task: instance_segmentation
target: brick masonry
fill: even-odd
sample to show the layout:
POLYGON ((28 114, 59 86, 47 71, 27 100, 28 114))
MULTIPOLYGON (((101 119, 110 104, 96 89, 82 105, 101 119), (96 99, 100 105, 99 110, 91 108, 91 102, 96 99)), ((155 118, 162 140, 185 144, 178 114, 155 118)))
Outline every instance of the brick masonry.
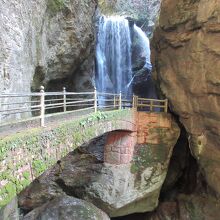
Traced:
POLYGON ((171 128, 171 117, 169 114, 159 113, 135 112, 134 118, 134 122, 137 126, 137 132, 124 131, 122 130, 110 132, 107 137, 105 145, 104 154, 104 161, 107 163, 119 165, 120 164, 126 164, 132 161, 135 145, 138 144, 159 144, 160 133, 159 129, 164 128, 162 129, 167 129, 171 128))
POLYGON ((104 152, 104 161, 107 163, 119 165, 120 164, 124 164, 129 163, 132 159, 133 155, 134 147, 136 143, 136 136, 137 138, 136 132, 122 131, 114 131, 110 133, 109 133, 107 137, 104 152))
POLYGON ((127 164, 133 159, 134 148, 136 144, 153 143, 158 143, 160 135, 158 128, 171 128, 171 119, 169 114, 161 113, 155 113, 137 112, 130 110, 124 110, 105 113, 106 118, 100 120, 91 116, 88 116, 79 120, 69 120, 51 127, 35 129, 29 129, 19 133, 0 138, 0 147, 1 151, 0 158, 0 206, 10 198, 22 190, 25 186, 58 160, 82 144, 94 138, 104 134, 108 134, 106 143, 104 149, 104 162, 112 164, 127 164), (10 190, 13 184, 16 191, 7 192, 8 187, 10 190), (91 117, 94 120, 87 120, 91 117), (86 123, 85 127, 82 122, 86 123))
POLYGON ((86 143, 94 138, 116 130, 136 131, 136 125, 134 124, 133 111, 129 110, 122 110, 116 111, 102 113, 102 118, 95 117, 91 114, 78 119, 69 117, 70 118, 58 118, 60 123, 54 124, 45 128, 26 129, 17 133, 9 134, 6 136, 0 137, 0 207, 5 204, 32 181, 52 165, 73 150, 84 143, 86 143))
POLYGON ((159 142, 159 136, 160 136, 158 128, 162 128, 167 129, 171 128, 171 117, 169 114, 165 113, 151 113, 141 112, 137 112, 136 116, 137 124, 137 143, 140 144, 158 144, 159 142))

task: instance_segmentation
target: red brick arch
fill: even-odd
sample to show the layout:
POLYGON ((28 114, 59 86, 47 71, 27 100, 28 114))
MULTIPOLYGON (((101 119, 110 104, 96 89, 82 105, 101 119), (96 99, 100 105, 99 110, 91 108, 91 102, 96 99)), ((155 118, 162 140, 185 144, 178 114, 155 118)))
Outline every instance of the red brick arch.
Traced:
POLYGON ((136 143, 137 137, 136 132, 129 131, 123 130, 118 130, 116 131, 110 132, 107 137, 105 146, 104 151, 104 162, 107 163, 119 165, 120 164, 125 164, 129 163, 132 159, 133 155, 134 147, 136 143))
POLYGON ((126 164, 132 161, 133 156, 134 148, 136 144, 158 144, 160 135, 159 131, 155 128, 167 129, 171 128, 171 119, 169 114, 161 113, 136 112, 132 119, 119 120, 117 123, 117 126, 112 126, 111 132, 109 129, 109 131, 105 145, 104 152, 104 162, 107 163, 119 165, 120 164, 126 164))

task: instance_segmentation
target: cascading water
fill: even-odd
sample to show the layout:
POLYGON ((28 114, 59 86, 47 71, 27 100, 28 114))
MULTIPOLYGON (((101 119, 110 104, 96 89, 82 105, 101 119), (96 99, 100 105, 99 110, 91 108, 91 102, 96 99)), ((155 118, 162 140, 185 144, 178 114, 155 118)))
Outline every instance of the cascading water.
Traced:
POLYGON ((134 24, 134 30, 139 36, 141 41, 142 47, 144 48, 146 55, 145 54, 146 58, 145 68, 146 68, 151 71, 152 67, 150 58, 151 54, 150 49, 150 45, 149 40, 145 33, 143 32, 141 28, 140 28, 134 24))
POLYGON ((153 98, 157 99, 157 96, 154 83, 151 76, 151 72, 152 68, 150 56, 151 56, 150 45, 149 39, 148 38, 141 28, 140 28, 134 24, 134 35, 137 41, 138 38, 138 46, 141 48, 139 56, 145 58, 145 63, 142 67, 140 71, 134 71, 134 78, 135 84, 134 82, 133 88, 136 94, 148 98, 153 98))
POLYGON ((132 93, 132 89, 129 83, 132 79, 131 56, 131 39, 129 26, 129 22, 125 18, 117 16, 106 17, 102 16, 99 21, 99 28, 97 40, 96 55, 97 62, 97 66, 96 85, 98 92, 102 92, 119 93, 120 91, 128 97, 130 97, 132 93))

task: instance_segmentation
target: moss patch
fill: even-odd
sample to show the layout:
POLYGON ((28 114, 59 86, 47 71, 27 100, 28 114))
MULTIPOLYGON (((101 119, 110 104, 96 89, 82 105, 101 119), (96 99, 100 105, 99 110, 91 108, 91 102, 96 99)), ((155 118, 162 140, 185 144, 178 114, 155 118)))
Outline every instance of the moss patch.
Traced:
POLYGON ((64 8, 65 4, 65 0, 48 0, 47 5, 48 10, 53 14, 54 14, 60 11, 64 8))
POLYGON ((110 120, 112 126, 120 125, 118 124, 117 120, 123 118, 127 118, 131 115, 131 111, 127 110, 120 110, 122 111, 100 112, 88 116, 81 119, 65 122, 52 129, 45 129, 39 128, 30 130, 9 136, 0 140, 0 184, 2 185, 0 191, 0 206, 7 204, 10 200, 30 183, 32 178, 38 177, 40 175, 58 160, 60 159, 75 149, 82 144, 94 138, 98 135, 104 134, 103 133, 110 120))

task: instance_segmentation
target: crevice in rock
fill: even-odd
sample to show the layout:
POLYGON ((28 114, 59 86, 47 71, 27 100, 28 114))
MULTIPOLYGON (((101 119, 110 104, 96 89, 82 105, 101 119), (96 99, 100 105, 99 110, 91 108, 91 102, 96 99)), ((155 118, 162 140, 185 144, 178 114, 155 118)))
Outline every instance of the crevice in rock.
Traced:
POLYGON ((43 66, 37 66, 35 69, 35 71, 31 85, 31 91, 34 92, 39 91, 41 85, 43 85, 43 82, 45 78, 45 70, 43 66))
POLYGON ((181 133, 179 138, 174 148, 170 162, 168 170, 167 176, 163 185, 161 191, 160 201, 166 200, 168 197, 171 198, 175 198, 175 196, 179 193, 190 194, 194 192, 196 188, 197 184, 198 165, 196 160, 191 154, 188 141, 187 133, 184 127, 180 125, 181 127, 181 133))
POLYGON ((55 181, 57 184, 63 191, 64 193, 65 191, 66 195, 71 196, 77 198, 79 198, 75 192, 75 188, 70 186, 67 186, 64 181, 63 179, 58 179, 55 181))

